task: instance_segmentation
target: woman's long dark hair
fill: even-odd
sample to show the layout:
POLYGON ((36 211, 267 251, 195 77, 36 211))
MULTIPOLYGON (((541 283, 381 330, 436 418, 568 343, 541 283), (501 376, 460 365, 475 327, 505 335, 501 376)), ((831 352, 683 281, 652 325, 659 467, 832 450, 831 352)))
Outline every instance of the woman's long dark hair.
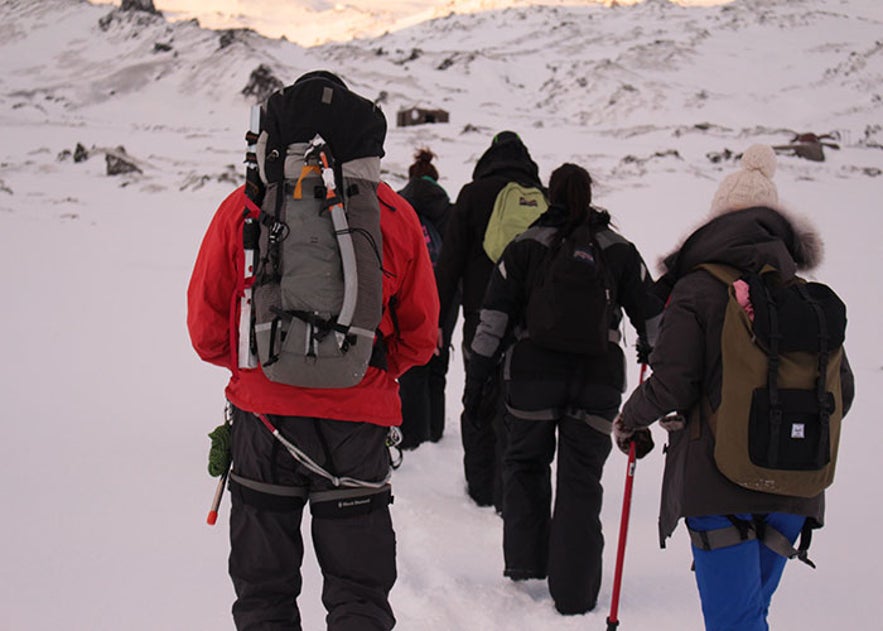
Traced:
POLYGON ((560 229, 556 240, 560 241, 568 235, 579 225, 588 220, 592 211, 592 185, 593 181, 587 170, 573 163, 564 163, 552 172, 549 183, 549 200, 551 205, 559 206, 567 210, 568 216, 566 223, 560 229))

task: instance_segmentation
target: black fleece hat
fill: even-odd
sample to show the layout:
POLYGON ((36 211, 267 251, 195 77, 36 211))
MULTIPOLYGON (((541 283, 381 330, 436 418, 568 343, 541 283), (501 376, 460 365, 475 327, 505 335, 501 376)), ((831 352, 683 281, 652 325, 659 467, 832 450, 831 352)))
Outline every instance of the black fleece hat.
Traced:
POLYGON ((519 135, 515 132, 506 130, 507 131, 502 131, 495 135, 492 141, 492 145, 494 145, 506 142, 516 141, 520 143, 522 142, 519 135))

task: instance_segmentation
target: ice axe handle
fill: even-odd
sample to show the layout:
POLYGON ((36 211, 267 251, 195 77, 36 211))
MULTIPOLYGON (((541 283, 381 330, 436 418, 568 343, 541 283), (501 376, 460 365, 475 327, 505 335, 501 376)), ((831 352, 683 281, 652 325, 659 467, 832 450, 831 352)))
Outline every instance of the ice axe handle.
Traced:
POLYGON ((219 508, 228 475, 228 471, 226 471, 220 478, 215 493, 210 510, 207 517, 207 524, 211 526, 215 525, 216 521, 217 521, 219 508))

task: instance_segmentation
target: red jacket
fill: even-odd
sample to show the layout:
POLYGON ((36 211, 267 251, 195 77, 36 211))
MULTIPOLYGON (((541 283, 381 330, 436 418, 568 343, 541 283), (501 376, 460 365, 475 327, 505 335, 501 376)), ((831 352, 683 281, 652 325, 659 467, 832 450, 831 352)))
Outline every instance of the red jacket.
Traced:
POLYGON ((316 389, 290 386, 269 381, 260 369, 240 369, 237 365, 239 301, 243 293, 243 272, 242 223, 246 204, 253 206, 241 187, 227 197, 215 213, 202 242, 188 288, 188 328, 193 346, 203 360, 229 369, 232 373, 225 395, 237 407, 250 412, 368 422, 384 426, 400 425, 401 407, 396 378, 412 366, 425 364, 431 357, 436 345, 438 300, 434 275, 419 221, 413 208, 383 182, 377 189, 380 202, 383 260, 383 314, 379 329, 387 348, 388 371, 370 367, 360 383, 350 388, 316 389), (396 296, 395 307, 396 330, 388 304, 392 296, 396 296))

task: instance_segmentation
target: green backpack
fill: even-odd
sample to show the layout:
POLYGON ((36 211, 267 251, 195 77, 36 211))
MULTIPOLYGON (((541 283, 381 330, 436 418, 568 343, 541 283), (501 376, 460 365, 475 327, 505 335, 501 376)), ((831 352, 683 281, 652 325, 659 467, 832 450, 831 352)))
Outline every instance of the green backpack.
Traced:
POLYGON ((487 255, 494 263, 498 261, 509 242, 525 230, 542 214, 548 209, 548 203, 544 193, 540 188, 524 186, 515 182, 510 182, 498 194, 484 236, 483 247, 487 255))
POLYGON ((777 270, 767 267, 758 274, 745 274, 724 265, 705 264, 697 266, 727 285, 729 294, 721 336, 722 374, 721 403, 711 416, 710 424, 715 440, 714 456, 717 467, 728 479, 745 488, 771 494, 804 497, 815 497, 833 482, 841 429, 842 409, 840 373, 846 324, 846 307, 830 287, 798 278, 789 283, 781 283, 777 270), (739 280, 748 288, 753 319, 739 301, 735 285, 739 280))

